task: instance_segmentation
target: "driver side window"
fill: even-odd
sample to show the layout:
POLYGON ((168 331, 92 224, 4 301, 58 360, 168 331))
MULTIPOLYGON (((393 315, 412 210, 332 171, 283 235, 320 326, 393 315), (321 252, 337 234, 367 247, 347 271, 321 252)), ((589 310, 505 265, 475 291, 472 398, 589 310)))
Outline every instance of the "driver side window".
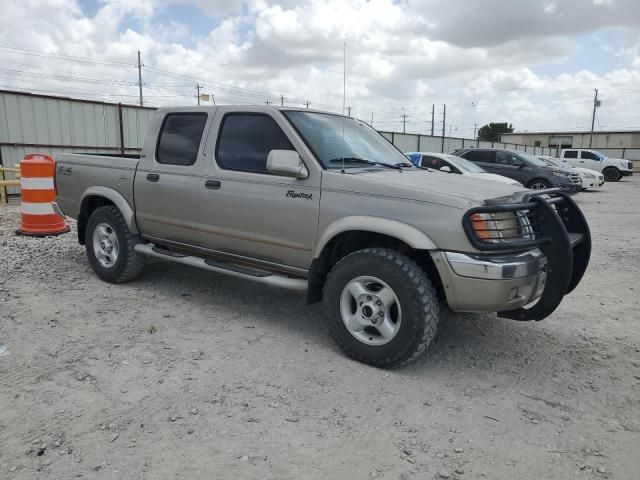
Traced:
POLYGON ((591 152, 586 151, 582 151, 581 154, 581 158, 584 159, 594 160, 599 161, 600 159, 597 155, 591 152))
POLYGON ((508 152, 498 151, 496 154, 496 163, 502 165, 520 166, 522 163, 519 158, 513 154, 508 152))

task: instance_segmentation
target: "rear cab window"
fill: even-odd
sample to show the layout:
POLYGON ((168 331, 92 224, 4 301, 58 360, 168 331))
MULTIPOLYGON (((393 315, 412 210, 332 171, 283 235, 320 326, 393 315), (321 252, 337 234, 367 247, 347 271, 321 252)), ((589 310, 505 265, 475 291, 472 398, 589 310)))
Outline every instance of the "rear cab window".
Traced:
POLYGON ((197 112, 191 113, 187 112, 181 113, 170 113, 165 116, 158 139, 155 156, 158 163, 165 164, 186 166, 193 165, 196 161, 204 129, 207 119, 207 114, 197 112))
POLYGON ((568 150, 564 152, 563 153, 563 158, 578 158, 578 151, 576 150, 568 150))

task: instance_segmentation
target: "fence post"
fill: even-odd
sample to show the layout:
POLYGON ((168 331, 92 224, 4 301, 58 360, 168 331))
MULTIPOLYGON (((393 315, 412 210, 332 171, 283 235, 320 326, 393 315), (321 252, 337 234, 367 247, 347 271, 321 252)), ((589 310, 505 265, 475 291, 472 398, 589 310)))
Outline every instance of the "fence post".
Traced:
POLYGON ((122 105, 119 101, 118 106, 119 127, 120 141, 120 152, 122 157, 124 157, 125 151, 124 133, 122 105))
POLYGON ((418 138, 417 151, 420 152, 421 150, 421 136, 422 135, 418 134, 418 138))
POLYGON ((391 142, 394 146, 395 144, 395 133, 393 130, 391 133, 391 142))

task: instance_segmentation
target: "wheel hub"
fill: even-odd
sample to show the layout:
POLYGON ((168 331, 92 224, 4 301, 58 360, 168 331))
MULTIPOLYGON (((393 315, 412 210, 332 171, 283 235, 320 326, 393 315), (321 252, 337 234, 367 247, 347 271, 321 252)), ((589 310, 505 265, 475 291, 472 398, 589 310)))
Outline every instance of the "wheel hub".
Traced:
POLYGON ((367 276, 354 279, 346 285, 341 296, 341 315, 346 327, 355 338, 369 345, 382 345, 393 339, 399 329, 401 317, 400 312, 400 307, 397 297, 393 291, 387 284, 376 278, 367 276))
POLYGON ((103 267, 110 268, 116 263, 119 253, 119 245, 116 233, 112 227, 107 222, 102 222, 96 226, 93 235, 93 250, 96 258, 103 267))

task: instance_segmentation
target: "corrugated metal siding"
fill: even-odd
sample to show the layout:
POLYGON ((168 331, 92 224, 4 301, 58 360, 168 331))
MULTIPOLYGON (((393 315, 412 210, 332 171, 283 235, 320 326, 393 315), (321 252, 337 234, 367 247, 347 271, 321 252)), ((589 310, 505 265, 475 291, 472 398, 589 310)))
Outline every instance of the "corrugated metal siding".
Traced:
MULTIPOLYGON (((3 91, 0 95, 0 143, 19 144, 33 144, 33 146, 9 145, 0 145, 0 153, 3 165, 7 167, 16 167, 25 154, 37 152, 50 155, 63 152, 86 152, 96 148, 102 153, 118 154, 120 150, 120 133, 118 105, 114 104, 95 102, 3 91)), ((129 153, 134 149, 141 148, 146 130, 156 109, 122 106, 124 146, 129 153)), ((11 186, 8 193, 17 193, 20 189, 11 186)), ((6 173, 6 178, 13 178, 11 174, 6 173)))

